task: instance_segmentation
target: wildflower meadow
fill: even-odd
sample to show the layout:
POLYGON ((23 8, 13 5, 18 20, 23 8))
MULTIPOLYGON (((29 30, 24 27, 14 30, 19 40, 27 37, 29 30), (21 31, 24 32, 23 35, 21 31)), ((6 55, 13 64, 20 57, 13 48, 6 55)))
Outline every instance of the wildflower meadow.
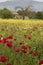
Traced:
POLYGON ((32 64, 37 65, 42 65, 43 63, 43 20, 16 20, 10 19, 12 20, 8 19, 10 20, 4 19, 6 20, 2 19, 4 20, 0 19, 0 65, 34 65, 32 64))

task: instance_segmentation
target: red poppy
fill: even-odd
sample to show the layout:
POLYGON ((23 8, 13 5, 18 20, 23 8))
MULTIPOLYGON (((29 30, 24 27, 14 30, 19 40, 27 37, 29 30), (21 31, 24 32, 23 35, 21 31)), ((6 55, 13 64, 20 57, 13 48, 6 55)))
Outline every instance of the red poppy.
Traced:
POLYGON ((7 45, 9 48, 12 48, 12 42, 8 42, 7 45))
POLYGON ((21 45, 24 43, 21 41, 20 44, 21 45))
POLYGON ((13 65, 10 63, 6 64, 9 65, 13 65))
POLYGON ((6 62, 7 61, 7 57, 5 56, 1 56, 0 59, 1 62, 6 62))
POLYGON ((15 41, 18 39, 14 38, 14 42, 15 41))
POLYGON ((33 47, 29 46, 27 47, 30 49, 33 47))
POLYGON ((21 50, 16 46, 14 46, 14 48, 15 52, 19 52, 21 50))
POLYGON ((23 49, 22 51, 23 53, 27 53, 27 49, 23 49))
POLYGON ((31 49, 30 54, 33 54, 33 51, 31 49))
POLYGON ((15 48, 15 51, 18 52, 19 52, 19 48, 15 48))
POLYGON ((2 40, 2 43, 6 43, 7 41, 6 37, 5 39, 4 37, 2 40))
POLYGON ((18 47, 16 46, 14 46, 14 49, 18 47))
POLYGON ((34 52, 34 56, 38 56, 40 55, 36 52, 34 52))
POLYGON ((6 38, 8 39, 13 39, 13 36, 11 35, 6 38))
POLYGON ((27 49, 27 46, 22 46, 22 49, 27 49))
POLYGON ((40 60, 39 64, 43 64, 43 60, 40 60))

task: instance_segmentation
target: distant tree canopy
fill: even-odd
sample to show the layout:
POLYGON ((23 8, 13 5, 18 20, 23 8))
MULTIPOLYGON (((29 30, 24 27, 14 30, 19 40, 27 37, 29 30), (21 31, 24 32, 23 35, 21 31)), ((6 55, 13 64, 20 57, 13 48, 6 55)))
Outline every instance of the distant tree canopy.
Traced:
POLYGON ((36 19, 43 19, 43 12, 37 12, 36 15, 36 19))
POLYGON ((23 10, 18 10, 19 15, 24 16, 28 16, 30 20, 31 19, 43 19, 43 12, 37 11, 39 12, 31 11, 33 10, 27 11, 28 10, 22 11, 23 10))
POLYGON ((4 9, 0 11, 0 17, 3 18, 9 18, 7 19, 12 18, 13 18, 13 15, 11 11, 6 8, 4 8, 4 9))
POLYGON ((21 9, 15 12, 12 12, 6 8, 4 8, 4 9, 0 10, 0 18, 3 18, 3 19, 9 19, 9 18, 17 18, 17 19, 20 18, 24 20, 26 15, 26 17, 28 17, 28 19, 43 19, 43 12, 40 11, 36 12, 32 10, 30 7, 27 7, 25 9, 21 7, 16 7, 17 10, 19 8, 21 9), (16 13, 15 15, 14 13, 16 13), (18 15, 17 15, 18 12, 18 15), (17 18, 18 17, 18 18, 17 18))
POLYGON ((20 15, 23 17, 24 20, 26 15, 27 16, 29 17, 32 10, 30 6, 29 6, 25 8, 23 8, 18 6, 14 8, 17 9, 21 9, 17 11, 19 14, 20 15))

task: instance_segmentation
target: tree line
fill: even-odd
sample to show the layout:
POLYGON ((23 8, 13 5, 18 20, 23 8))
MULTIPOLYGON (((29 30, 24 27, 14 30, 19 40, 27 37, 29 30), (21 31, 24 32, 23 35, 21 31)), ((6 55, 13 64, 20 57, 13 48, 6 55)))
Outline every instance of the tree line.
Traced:
MULTIPOLYGON (((28 19, 43 19, 43 12, 39 11, 36 12, 36 11, 31 10, 31 8, 25 8, 25 9, 21 8, 21 9, 16 11, 17 12, 19 17, 16 17, 17 16, 10 11, 10 10, 7 9, 7 8, 4 8, 4 9, 0 10, 0 18, 2 18, 2 19, 10 19, 10 18, 13 18, 14 19, 15 17, 18 19, 21 18, 21 19, 25 19, 26 17, 28 17, 28 19)), ((18 7, 16 7, 16 10, 18 7)), ((20 7, 19 7, 20 8, 20 7)))

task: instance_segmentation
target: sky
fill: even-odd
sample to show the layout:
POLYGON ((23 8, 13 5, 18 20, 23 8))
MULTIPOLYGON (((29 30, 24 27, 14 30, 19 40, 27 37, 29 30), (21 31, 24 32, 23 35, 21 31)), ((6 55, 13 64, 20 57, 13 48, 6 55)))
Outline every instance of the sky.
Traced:
POLYGON ((0 2, 4 2, 8 0, 0 0, 0 2))
POLYGON ((0 0, 0 2, 4 2, 9 1, 11 0, 0 0))
MULTIPOLYGON (((10 0, 0 0, 0 2, 5 2, 10 0)), ((32 0, 34 1, 43 2, 43 0, 32 0)))
POLYGON ((43 0, 32 0, 35 1, 43 2, 43 0))

